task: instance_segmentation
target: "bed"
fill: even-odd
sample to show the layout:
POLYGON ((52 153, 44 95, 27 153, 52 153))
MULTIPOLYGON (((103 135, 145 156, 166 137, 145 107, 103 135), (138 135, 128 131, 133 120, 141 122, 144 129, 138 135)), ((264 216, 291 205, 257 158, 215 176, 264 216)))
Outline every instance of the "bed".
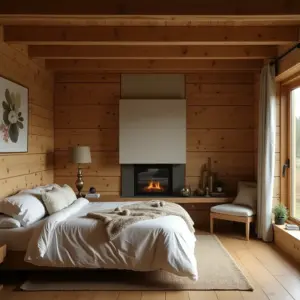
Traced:
POLYGON ((0 230, 0 243, 6 242, 9 250, 18 251, 26 251, 25 261, 36 266, 44 267, 77 268, 124 269, 139 271, 152 271, 162 269, 180 276, 185 276, 196 281, 198 277, 197 264, 194 253, 196 238, 182 218, 173 215, 160 217, 156 219, 144 220, 129 226, 114 240, 108 240, 104 224, 98 220, 86 217, 91 212, 117 208, 125 203, 121 202, 91 202, 85 201, 79 201, 60 211, 26 228, 0 230))
POLYGON ((42 224, 46 219, 39 221, 27 227, 23 227, 10 229, 0 229, 0 244, 6 244, 9 251, 11 251, 26 252, 29 242, 32 236, 35 229, 36 228, 42 224))

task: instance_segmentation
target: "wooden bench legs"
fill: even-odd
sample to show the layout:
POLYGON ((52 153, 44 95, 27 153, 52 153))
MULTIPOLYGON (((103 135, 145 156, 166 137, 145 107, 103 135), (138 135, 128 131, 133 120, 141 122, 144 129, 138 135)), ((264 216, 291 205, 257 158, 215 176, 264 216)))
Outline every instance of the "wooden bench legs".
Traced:
POLYGON ((254 222, 255 218, 252 216, 248 217, 236 216, 223 214, 210 212, 210 233, 213 234, 214 230, 214 219, 218 219, 230 221, 245 223, 245 233, 246 239, 248 242, 250 235, 250 226, 251 222, 254 222))

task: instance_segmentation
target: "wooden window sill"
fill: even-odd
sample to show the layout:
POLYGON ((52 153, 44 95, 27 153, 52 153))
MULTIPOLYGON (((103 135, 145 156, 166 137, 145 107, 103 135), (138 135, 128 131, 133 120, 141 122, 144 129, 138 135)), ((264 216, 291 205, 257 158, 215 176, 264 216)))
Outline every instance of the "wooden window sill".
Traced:
POLYGON ((296 231, 298 230, 287 230, 285 229, 285 225, 278 225, 274 224, 274 230, 276 233, 276 231, 275 227, 276 228, 282 232, 283 233, 290 236, 298 241, 300 241, 300 230, 296 231))
POLYGON ((300 231, 286 230, 284 229, 285 225, 277 225, 273 224, 274 232, 274 242, 276 245, 278 247, 283 251, 293 258, 296 262, 300 263, 300 231))

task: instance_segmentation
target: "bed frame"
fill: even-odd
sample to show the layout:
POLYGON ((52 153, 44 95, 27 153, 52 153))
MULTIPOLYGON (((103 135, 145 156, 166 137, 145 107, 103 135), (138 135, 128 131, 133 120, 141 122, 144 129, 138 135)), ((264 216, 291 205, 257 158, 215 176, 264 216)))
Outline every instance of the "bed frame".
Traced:
POLYGON ((0 266, 0 271, 11 270, 16 270, 14 271, 21 270, 34 270, 49 269, 53 269, 49 267, 41 267, 25 262, 24 259, 26 252, 24 251, 8 251, 4 261, 0 266))

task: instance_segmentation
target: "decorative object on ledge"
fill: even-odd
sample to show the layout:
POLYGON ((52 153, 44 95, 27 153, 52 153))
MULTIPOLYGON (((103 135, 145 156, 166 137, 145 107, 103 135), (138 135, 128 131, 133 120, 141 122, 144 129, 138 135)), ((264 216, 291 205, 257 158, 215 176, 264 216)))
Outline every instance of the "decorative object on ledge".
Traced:
POLYGON ((28 152, 28 89, 25 87, 2 77, 0 77, 0 97, 1 101, 0 106, 0 152, 6 153, 7 152, 28 152))
POLYGON ((213 191, 214 183, 214 173, 213 175, 212 170, 211 157, 208 157, 208 174, 207 185, 209 189, 209 193, 210 195, 213 191))
POLYGON ((181 195, 184 197, 190 197, 191 195, 191 187, 189 186, 190 187, 185 187, 181 189, 181 195))
POLYGON ((85 198, 90 199, 88 198, 93 199, 99 199, 100 197, 100 193, 96 193, 96 189, 95 187, 91 187, 90 186, 89 191, 85 196, 85 198))
POLYGON ((81 192, 83 188, 84 183, 82 173, 82 171, 80 167, 80 164, 84 164, 91 163, 91 158, 90 147, 86 146, 77 146, 72 149, 72 162, 78 164, 77 180, 76 180, 75 184, 78 191, 77 197, 81 197, 83 196, 81 192))
POLYGON ((90 199, 99 199, 100 197, 100 193, 87 193, 85 196, 85 198, 90 199))
POLYGON ((207 166, 208 165, 204 164, 202 174, 202 184, 201 188, 205 191, 206 187, 208 184, 208 173, 207 166))
POLYGON ((213 192, 214 184, 214 175, 212 172, 209 176, 208 181, 209 193, 211 194, 213 192))
POLYGON ((283 225, 285 222, 288 216, 288 211, 286 207, 286 206, 281 203, 279 203, 274 207, 273 212, 275 216, 275 224, 278 225, 283 225))
POLYGON ((203 188, 197 188, 194 193, 196 197, 197 196, 202 196, 202 198, 205 194, 205 192, 203 188))
POLYGON ((89 189, 89 193, 92 194, 96 193, 96 188, 94 187, 90 187, 89 189))
POLYGON ((223 184, 220 180, 216 180, 215 183, 216 190, 218 193, 222 193, 223 191, 223 184))
POLYGON ((209 191, 209 187, 207 185, 205 189, 206 190, 205 195, 205 197, 210 197, 209 191))
POLYGON ((285 229, 288 230, 294 230, 299 231, 300 230, 300 226, 299 226, 295 224, 287 224, 289 223, 285 224, 285 229))

